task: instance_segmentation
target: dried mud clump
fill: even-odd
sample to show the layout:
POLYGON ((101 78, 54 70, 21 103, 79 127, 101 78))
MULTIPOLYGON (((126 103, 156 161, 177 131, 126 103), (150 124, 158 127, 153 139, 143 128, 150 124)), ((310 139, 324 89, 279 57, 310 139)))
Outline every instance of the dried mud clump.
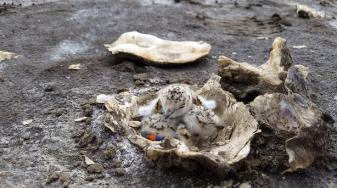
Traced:
POLYGON ((176 41, 172 41, 164 40, 152 35, 144 34, 134 31, 122 34, 116 41, 111 44, 105 44, 106 48, 113 54, 122 56, 132 58, 136 57, 152 63, 160 65, 167 64, 181 64, 190 63, 195 61, 209 54, 211 47, 210 45, 204 42, 182 41, 183 42, 176 41))

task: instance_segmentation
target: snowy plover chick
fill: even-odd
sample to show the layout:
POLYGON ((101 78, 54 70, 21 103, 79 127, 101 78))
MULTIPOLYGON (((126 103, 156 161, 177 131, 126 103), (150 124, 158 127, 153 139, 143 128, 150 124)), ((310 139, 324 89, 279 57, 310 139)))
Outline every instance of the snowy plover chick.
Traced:
POLYGON ((190 110, 192 109, 193 104, 199 103, 206 107, 206 108, 213 109, 217 106, 214 100, 208 100, 196 94, 188 85, 184 84, 173 84, 168 86, 167 86, 162 89, 157 93, 158 97, 150 102, 147 106, 143 106, 138 109, 138 114, 141 116, 148 116, 154 113, 160 113, 164 114, 166 118, 175 118, 183 116, 190 110))
POLYGON ((141 130, 141 134, 144 135, 149 134, 147 133, 159 134, 164 136, 168 138, 169 137, 177 137, 177 135, 175 131, 180 120, 177 119, 165 118, 166 117, 162 114, 158 114, 158 113, 143 118, 141 122, 141 126, 142 126, 141 130))
POLYGON ((198 106, 194 105, 192 109, 188 113, 187 112, 183 118, 183 123, 184 121, 185 126, 190 133, 193 140, 200 141, 206 140, 210 140, 214 139, 217 135, 217 131, 219 127, 220 121, 219 117, 210 109, 206 108, 203 106, 198 106))

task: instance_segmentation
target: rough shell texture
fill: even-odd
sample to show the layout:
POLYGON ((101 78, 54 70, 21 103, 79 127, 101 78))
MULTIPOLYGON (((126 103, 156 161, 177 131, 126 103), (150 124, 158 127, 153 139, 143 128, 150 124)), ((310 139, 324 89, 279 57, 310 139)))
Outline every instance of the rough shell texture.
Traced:
MULTIPOLYGON (((272 130, 272 134, 269 140, 276 140, 285 145, 285 150, 279 152, 285 152, 281 156, 287 153, 289 157, 289 171, 292 171, 309 167, 316 159, 325 153, 328 141, 327 129, 329 124, 334 121, 327 115, 323 113, 314 103, 309 100, 313 97, 313 91, 318 84, 315 83, 314 75, 310 72, 308 68, 301 65, 292 66, 292 59, 285 40, 281 38, 276 38, 273 43, 272 50, 269 58, 267 62, 258 67, 245 63, 239 63, 226 57, 220 57, 219 62, 219 69, 218 73, 221 77, 221 87, 232 93, 236 98, 249 104, 250 110, 253 115, 263 130, 272 130)), ((279 143, 269 143, 273 145, 279 143)))
POLYGON ((239 63, 227 57, 223 56, 219 56, 219 69, 218 73, 221 77, 221 81, 222 88, 234 94, 237 99, 250 102, 249 101, 254 98, 254 97, 265 93, 280 92, 284 93, 286 90, 284 86, 284 82, 286 78, 288 69, 292 64, 292 59, 289 51, 286 45, 286 40, 279 37, 274 40, 268 61, 260 66, 257 67, 253 65, 246 63, 239 63))
POLYGON ((17 58, 18 56, 14 53, 2 51, 0 51, 0 62, 7 59, 17 58))
POLYGON ((328 142, 327 129, 327 122, 324 121, 324 114, 318 109, 316 105, 301 95, 294 93, 288 95, 279 93, 274 93, 272 94, 264 94, 266 95, 256 97, 254 101, 250 103, 251 109, 255 117, 261 125, 268 127, 273 130, 273 131, 278 138, 285 141, 286 151, 289 157, 290 172, 301 168, 306 168, 312 164, 316 158, 323 155, 328 142))
POLYGON ((314 86, 316 86, 316 87, 320 85, 319 83, 315 83, 315 78, 313 74, 309 71, 309 68, 302 65, 293 65, 289 70, 288 75, 285 81, 285 85, 288 90, 292 92, 300 94, 310 99, 313 98, 313 94, 314 86))
POLYGON ((144 34, 134 31, 122 34, 116 41, 111 44, 105 45, 108 50, 112 52, 112 54, 126 54, 138 57, 150 62, 160 64, 181 64, 193 62, 200 58, 205 56, 209 54, 211 47, 210 45, 204 42, 183 41, 181 42, 164 40, 152 35, 144 34))
MULTIPOLYGON (((187 137, 183 138, 184 130, 177 128, 178 138, 173 137, 169 137, 163 141, 151 141, 141 136, 140 131, 134 129, 128 126, 128 122, 137 115, 137 111, 138 106, 136 97, 131 94, 116 95, 115 98, 105 103, 107 110, 105 118, 105 126, 114 131, 119 131, 127 135, 130 141, 141 148, 149 159, 155 162, 159 165, 167 167, 174 166, 179 166, 189 170, 199 167, 203 167, 214 172, 220 176, 226 175, 233 167, 237 163, 243 159, 249 154, 250 148, 250 142, 254 136, 258 131, 257 123, 250 113, 248 108, 242 103, 237 101, 227 92, 222 90, 219 82, 220 76, 213 75, 209 81, 200 89, 196 92, 209 99, 213 99, 217 101, 222 101, 214 111, 219 118, 220 127, 216 134, 215 138, 207 140, 208 144, 200 144, 207 147, 201 147, 192 140, 187 137)), ((140 97, 138 103, 144 103, 140 97)))

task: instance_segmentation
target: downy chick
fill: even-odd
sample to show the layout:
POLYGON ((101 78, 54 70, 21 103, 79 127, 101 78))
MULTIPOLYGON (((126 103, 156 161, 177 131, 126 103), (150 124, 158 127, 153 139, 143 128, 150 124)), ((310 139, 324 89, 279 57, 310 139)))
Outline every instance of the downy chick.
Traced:
POLYGON ((191 110, 183 117, 183 121, 188 131, 190 132, 193 142, 197 145, 205 141, 210 141, 216 138, 218 129, 219 128, 220 121, 219 117, 211 110, 206 108, 203 106, 198 106, 194 105, 192 110, 191 110))
POLYGON ((184 84, 173 84, 161 89, 158 93, 158 97, 150 102, 148 105, 140 107, 138 110, 138 114, 141 116, 148 116, 155 113, 162 113, 167 118, 175 118, 184 116, 188 111, 192 109, 193 105, 199 103, 209 109, 215 109, 216 105, 215 101, 211 100, 207 100, 200 96, 195 94, 195 93, 188 85, 184 84))
POLYGON ((165 138, 172 137, 177 137, 175 130, 179 120, 176 119, 166 118, 161 114, 159 114, 158 113, 150 116, 144 117, 141 122, 141 133, 145 138, 146 136, 151 134, 160 135, 164 136, 165 138))

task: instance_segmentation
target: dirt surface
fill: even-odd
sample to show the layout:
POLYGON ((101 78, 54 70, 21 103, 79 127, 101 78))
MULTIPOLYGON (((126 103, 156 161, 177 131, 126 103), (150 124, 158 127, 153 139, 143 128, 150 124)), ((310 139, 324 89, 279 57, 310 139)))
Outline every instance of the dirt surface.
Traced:
MULTIPOLYGON (((0 50, 13 52, 19 54, 19 58, 0 62, 0 187, 125 187, 204 187, 224 184, 223 179, 217 179, 209 171, 188 172, 177 169, 162 170, 155 167, 145 159, 141 151, 130 143, 123 135, 114 134, 102 127, 104 107, 90 103, 99 94, 111 94, 135 87, 145 87, 134 82, 133 75, 141 73, 148 73, 149 77, 162 79, 161 85, 177 82, 186 82, 201 85, 217 70, 217 57, 222 54, 239 61, 260 64, 266 61, 273 39, 278 36, 286 38, 295 64, 307 65, 317 78, 315 84, 315 103, 337 120, 337 21, 333 18, 337 12, 337 1, 304 1, 307 5, 326 11, 329 19, 302 19, 297 17, 292 1, 279 2, 275 0, 261 1, 200 1, 121 0, 117 1, 101 0, 97 1, 85 0, 78 1, 62 0, 52 2, 42 1, 26 1, 20 6, 21 1, 15 1, 14 5, 0 5, 0 50), (182 67, 156 67, 133 62, 126 62, 115 58, 104 48, 103 44, 112 43, 121 33, 134 30, 155 35, 168 40, 202 40, 212 44, 212 52, 207 58, 196 64, 182 67), (83 154, 96 162, 96 166, 85 166, 83 154), (81 63, 81 70, 68 70, 68 65, 81 63), (85 122, 75 122, 74 119, 84 116, 92 116, 85 122), (22 120, 33 119, 32 123, 23 126, 22 120), (292 49, 293 45, 307 45, 302 49, 292 49), (262 40, 258 37, 268 37, 262 40)), ((255 187, 335 187, 337 183, 337 133, 335 124, 330 129, 331 144, 326 158, 318 161, 310 168, 299 172, 282 174, 282 169, 273 168, 245 169, 227 178, 233 180, 233 187, 247 181, 255 187)), ((267 144, 265 155, 281 148, 271 146, 267 144)))

